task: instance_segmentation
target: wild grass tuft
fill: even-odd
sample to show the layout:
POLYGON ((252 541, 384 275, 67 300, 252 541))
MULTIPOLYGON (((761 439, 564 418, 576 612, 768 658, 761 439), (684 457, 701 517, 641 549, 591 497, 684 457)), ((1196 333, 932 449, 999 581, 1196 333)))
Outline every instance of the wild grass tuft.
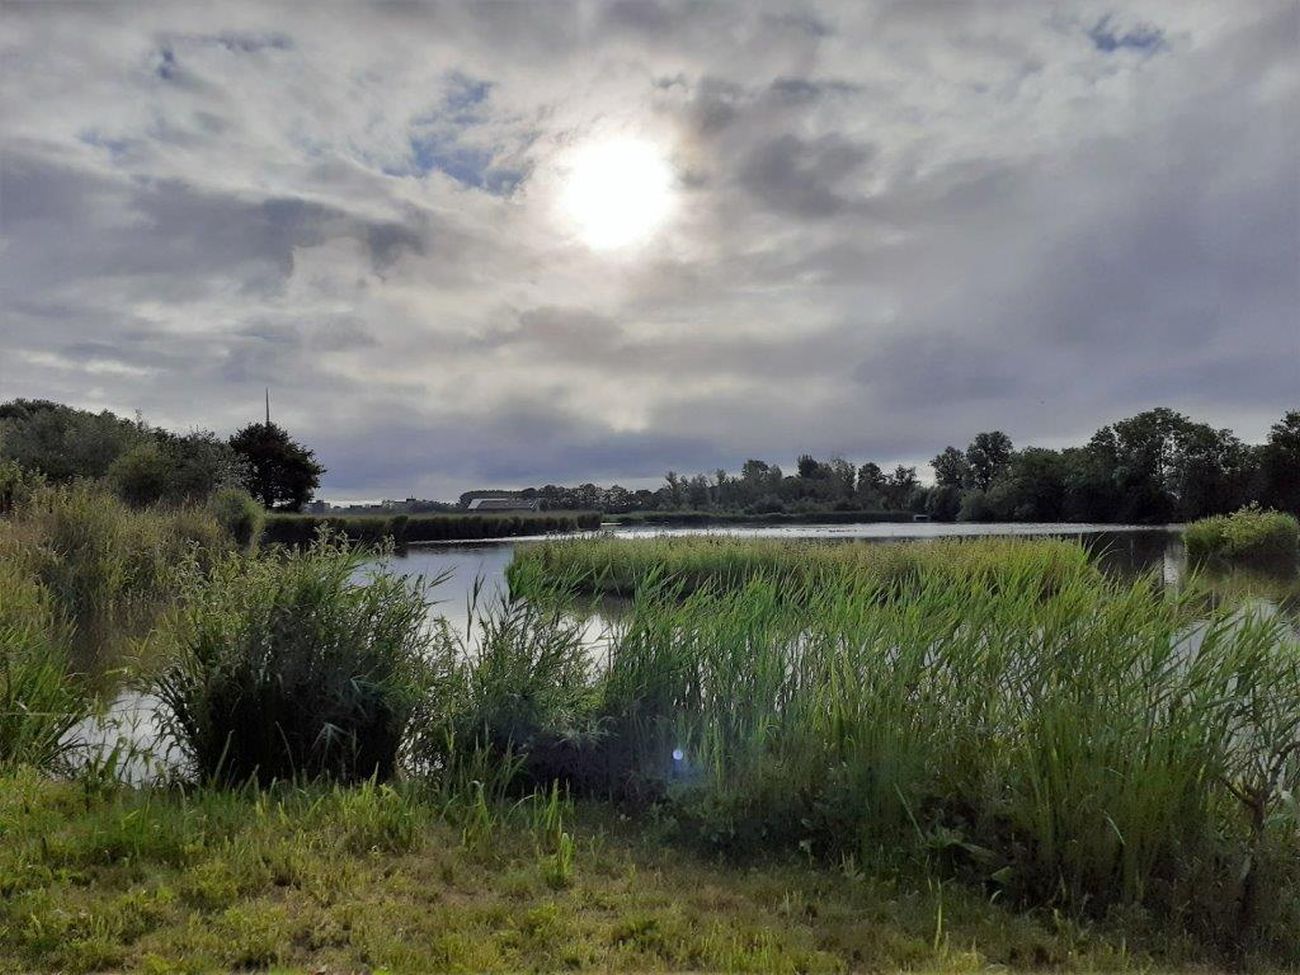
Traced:
POLYGON ((179 659, 156 680, 166 722, 203 777, 236 782, 255 777, 260 782, 323 775, 346 781, 391 777, 406 728, 425 687, 425 602, 421 589, 381 570, 363 574, 364 553, 321 537, 309 550, 280 552, 259 558, 231 555, 216 564, 208 575, 194 574, 184 592, 184 608, 175 624, 179 659))
POLYGON ((69 673, 68 648, 70 629, 57 613, 48 592, 14 563, 0 560, 0 771, 24 764, 47 770, 59 770, 77 743, 71 732, 92 711, 93 699, 82 684, 69 673))

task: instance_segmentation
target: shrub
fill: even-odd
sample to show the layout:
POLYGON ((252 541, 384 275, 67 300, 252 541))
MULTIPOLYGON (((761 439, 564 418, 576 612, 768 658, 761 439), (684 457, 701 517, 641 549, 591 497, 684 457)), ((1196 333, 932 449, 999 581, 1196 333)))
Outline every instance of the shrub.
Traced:
POLYGON ((166 723, 203 777, 234 781, 326 776, 346 781, 392 776, 407 723, 427 684, 425 606, 422 592, 401 578, 380 571, 363 578, 361 553, 323 538, 309 548, 257 557, 230 555, 216 564, 209 576, 195 575, 185 590, 185 607, 176 623, 180 659, 156 681, 166 723))
POLYGON ((150 441, 145 441, 126 450, 115 459, 108 469, 108 480, 119 497, 132 507, 142 507, 156 503, 166 497, 170 481, 169 461, 158 443, 150 441))
POLYGON ((58 617, 48 593, 14 561, 0 561, 0 769, 25 764, 45 769, 57 768, 77 743, 69 734, 90 712, 92 702, 88 694, 71 678, 67 667, 69 627, 58 617))
POLYGON ((0 516, 8 515, 28 501, 32 495, 44 485, 44 479, 41 475, 26 470, 11 460, 0 460, 0 516))
POLYGON ((1183 536, 1190 559, 1198 562, 1217 559, 1233 563, 1273 564, 1289 567, 1295 564, 1300 543, 1300 521, 1294 516, 1251 506, 1231 514, 1208 517, 1191 523, 1185 528, 1183 536))
POLYGON ((218 523, 231 537, 240 548, 247 550, 255 548, 260 538, 265 520, 265 513, 261 505, 244 490, 232 487, 218 489, 210 500, 209 506, 218 523))

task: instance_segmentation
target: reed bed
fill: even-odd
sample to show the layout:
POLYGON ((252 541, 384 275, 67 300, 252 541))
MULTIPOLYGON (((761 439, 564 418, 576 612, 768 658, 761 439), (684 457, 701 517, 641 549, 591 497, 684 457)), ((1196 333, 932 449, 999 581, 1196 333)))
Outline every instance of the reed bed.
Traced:
POLYGON ((1300 952, 1289 924, 1300 922, 1300 821, 1293 798, 1300 789, 1300 647, 1286 622, 1266 612, 1214 605, 1194 582, 1175 594, 1149 578, 1126 584, 1102 577, 1075 544, 1049 541, 987 540, 903 546, 821 546, 692 539, 637 542, 602 539, 537 546, 521 554, 511 584, 544 602, 548 572, 554 598, 587 591, 631 593, 632 604, 609 636, 608 660, 593 681, 591 763, 611 771, 610 791, 656 792, 670 802, 687 835, 732 854, 792 846, 826 858, 876 862, 918 857, 1023 902, 1099 913, 1121 904, 1141 904, 1229 942, 1245 931, 1300 952))
POLYGON ((22 764, 47 771, 61 771, 77 743, 71 732, 92 711, 93 699, 69 671, 70 626, 59 616, 48 591, 13 562, 0 560, 0 770, 10 770, 22 764))
POLYGON ((716 591, 738 587, 757 577, 777 577, 800 588, 847 579, 884 586, 904 584, 922 572, 946 574, 956 579, 980 578, 995 588, 1001 580, 1032 579, 1046 592, 1082 575, 1093 579, 1100 575, 1081 546, 1065 541, 991 538, 891 544, 738 538, 721 536, 688 536, 630 540, 606 535, 596 538, 553 540, 521 548, 507 572, 512 592, 522 595, 553 592, 559 585, 574 594, 609 595, 630 598, 650 582, 666 582, 678 592, 689 593, 704 588, 716 591))
POLYGON ((191 558, 205 566, 234 543, 208 508, 201 506, 133 510, 94 483, 81 482, 66 486, 39 488, 0 523, 0 559, 44 588, 59 619, 70 627, 67 645, 78 670, 95 673, 117 666, 131 650, 133 641, 147 633, 163 611, 177 599, 178 569, 191 558))
POLYGON ((426 670, 426 620, 423 587, 383 571, 363 573, 365 553, 323 537, 307 550, 280 550, 261 557, 231 555, 217 563, 209 573, 194 574, 183 592, 180 611, 171 622, 176 658, 154 683, 166 725, 188 755, 201 779, 238 783, 253 779, 260 782, 325 776, 345 782, 392 776, 409 719, 431 683, 426 670))

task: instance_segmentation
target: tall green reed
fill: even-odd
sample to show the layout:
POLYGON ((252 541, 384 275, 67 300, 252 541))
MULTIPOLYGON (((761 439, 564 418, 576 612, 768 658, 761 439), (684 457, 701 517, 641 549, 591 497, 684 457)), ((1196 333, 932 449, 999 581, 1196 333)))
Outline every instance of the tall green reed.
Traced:
POLYGON ((325 776, 349 782, 394 774, 407 726, 430 685, 424 587, 387 572, 362 568, 368 554, 322 537, 308 550, 275 552, 261 557, 227 555, 207 573, 192 572, 183 594, 183 608, 172 622, 177 658, 158 678, 155 685, 170 732, 187 751, 200 776, 229 782, 325 776))
POLYGON ((90 714, 94 699, 69 672, 69 628, 58 614, 47 591, 13 562, 0 561, 0 770, 23 764, 46 770, 60 770, 79 744, 73 732, 77 725, 90 714))

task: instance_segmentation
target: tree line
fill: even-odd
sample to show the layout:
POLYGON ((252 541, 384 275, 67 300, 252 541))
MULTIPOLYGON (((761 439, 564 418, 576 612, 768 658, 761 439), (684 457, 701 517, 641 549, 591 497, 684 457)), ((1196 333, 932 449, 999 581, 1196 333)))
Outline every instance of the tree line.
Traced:
MULTIPOLYGON (((964 449, 948 445, 930 461, 935 483, 923 484, 914 466, 898 465, 887 471, 875 463, 801 455, 790 473, 770 462, 750 458, 736 474, 723 469, 687 476, 670 470, 657 490, 585 483, 571 488, 552 484, 520 491, 466 492, 460 502, 489 492, 538 501, 543 510, 600 510, 616 514, 637 511, 691 511, 735 514, 808 513, 838 511, 907 512, 945 521, 1040 521, 1151 523, 1189 520, 1232 511, 1249 504, 1300 513, 1300 409, 1285 413, 1262 444, 1245 444, 1229 429, 1218 429, 1167 408, 1156 408, 1100 428, 1085 444, 1060 450, 1030 446, 1018 449, 1004 431, 979 432, 964 449)), ((80 478, 106 479, 123 499, 136 505, 200 500, 222 486, 240 486, 269 510, 298 511, 312 498, 324 471, 312 452, 271 421, 248 424, 226 440, 206 429, 179 434, 107 411, 96 413, 45 400, 17 399, 0 405, 0 460, 57 483, 80 478)))
MULTIPOLYGON (((873 462, 856 464, 837 456, 822 461, 806 453, 798 458, 792 473, 764 460, 749 459, 736 474, 722 469, 688 476, 669 470, 660 488, 632 490, 617 484, 605 488, 589 482, 572 488, 555 485, 497 493, 540 501, 543 508, 608 511, 712 511, 731 514, 810 513, 835 511, 908 512, 943 521, 1014 521, 1132 523, 1168 523, 1232 511, 1249 504, 1300 513, 1300 410, 1289 411, 1273 426, 1264 444, 1245 444, 1231 430, 1215 428, 1167 408, 1156 408, 1102 427, 1084 444, 1059 450, 1030 446, 1017 449, 1009 435, 997 430, 978 433, 964 449, 948 445, 930 461, 935 483, 922 485, 916 466, 897 465, 890 471, 873 462)), ((464 494, 461 500, 485 494, 477 491, 464 494)))
POLYGON ((298 511, 311 499, 325 470, 316 460, 313 452, 293 439, 285 429, 270 421, 248 424, 226 440, 206 429, 177 434, 147 423, 140 416, 130 420, 107 411, 96 413, 45 400, 16 399, 0 405, 0 462, 57 484, 80 479, 104 479, 125 502, 141 507, 157 503, 175 504, 202 501, 224 486, 242 488, 269 510, 298 511))

